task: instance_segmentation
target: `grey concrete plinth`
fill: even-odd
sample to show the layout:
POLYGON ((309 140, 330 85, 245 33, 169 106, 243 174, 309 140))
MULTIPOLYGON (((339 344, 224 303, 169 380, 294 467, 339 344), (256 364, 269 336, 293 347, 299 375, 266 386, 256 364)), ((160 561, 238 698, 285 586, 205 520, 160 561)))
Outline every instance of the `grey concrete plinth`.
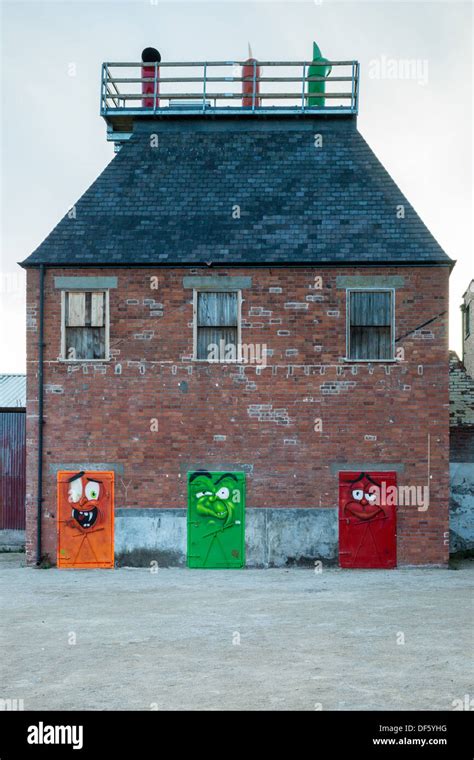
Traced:
MULTIPOLYGON (((246 567, 259 567, 308 566, 321 559, 328 564, 336 562, 338 534, 337 510, 330 508, 321 509, 275 508, 247 508, 246 513, 246 567)), ((115 520, 115 552, 117 565, 147 566, 154 561, 160 566, 182 566, 186 564, 186 546, 187 530, 185 509, 130 509, 117 509, 115 520)))

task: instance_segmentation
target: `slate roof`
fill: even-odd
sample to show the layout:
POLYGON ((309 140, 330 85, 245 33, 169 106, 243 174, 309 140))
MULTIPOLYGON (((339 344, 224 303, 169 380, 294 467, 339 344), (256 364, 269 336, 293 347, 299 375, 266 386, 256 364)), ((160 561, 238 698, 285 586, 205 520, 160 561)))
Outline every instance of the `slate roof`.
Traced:
POLYGON ((0 374, 0 408, 12 408, 10 407, 21 408, 26 407, 26 375, 14 374, 0 374))
POLYGON ((228 265, 310 264, 329 263, 452 264, 355 127, 355 119, 338 116, 324 119, 232 122, 215 120, 135 122, 133 135, 76 204, 76 218, 64 217, 37 249, 23 263, 24 267, 44 263, 52 265, 184 265, 209 263, 228 265), (397 206, 405 207, 405 219, 397 218, 397 206), (322 135, 322 147, 315 147, 314 134, 322 135), (158 147, 151 147, 150 137, 158 134, 158 147))
POLYGON ((449 351, 449 387, 450 409, 450 426, 469 425, 474 425, 474 379, 467 372, 464 365, 457 355, 454 351, 449 351))

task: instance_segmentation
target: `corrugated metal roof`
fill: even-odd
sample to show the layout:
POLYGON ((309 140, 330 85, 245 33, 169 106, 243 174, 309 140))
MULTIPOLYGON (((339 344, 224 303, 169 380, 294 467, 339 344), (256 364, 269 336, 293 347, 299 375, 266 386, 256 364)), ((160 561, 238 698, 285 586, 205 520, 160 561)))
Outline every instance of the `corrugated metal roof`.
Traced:
POLYGON ((0 408, 13 407, 26 407, 26 375, 20 374, 0 374, 0 408))

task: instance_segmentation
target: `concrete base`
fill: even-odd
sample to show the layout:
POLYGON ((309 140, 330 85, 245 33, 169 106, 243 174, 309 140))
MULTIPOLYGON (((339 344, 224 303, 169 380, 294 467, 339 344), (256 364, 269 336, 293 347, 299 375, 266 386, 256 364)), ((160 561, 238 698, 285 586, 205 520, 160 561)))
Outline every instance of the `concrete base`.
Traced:
MULTIPOLYGON (((282 508, 268 509, 247 508, 246 513, 246 567, 310 566, 321 559, 325 565, 336 564, 338 555, 338 529, 337 510, 332 508, 298 509, 282 508)), ((160 567, 185 566, 187 530, 186 509, 116 509, 115 522, 115 550, 117 566, 149 566, 153 561, 160 567)))
POLYGON ((18 530, 6 529, 4 530, 0 530, 0 552, 20 552, 25 550, 25 530, 18 530))
POLYGON ((450 554, 474 550, 474 463, 468 463, 450 463, 450 470, 451 490, 450 507, 450 554))
POLYGON ((117 566, 143 567, 148 566, 153 562, 160 567, 186 566, 186 545, 187 533, 185 509, 149 509, 131 508, 129 509, 117 509, 115 513, 115 556, 117 566))

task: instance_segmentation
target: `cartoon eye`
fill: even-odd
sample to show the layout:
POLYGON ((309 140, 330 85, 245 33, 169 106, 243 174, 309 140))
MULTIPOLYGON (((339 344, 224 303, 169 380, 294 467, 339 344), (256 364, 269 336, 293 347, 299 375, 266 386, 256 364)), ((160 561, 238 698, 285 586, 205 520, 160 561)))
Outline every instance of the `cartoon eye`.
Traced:
POLYGON ((375 502, 376 498, 376 493, 365 493, 365 497, 368 502, 373 503, 375 502))
POLYGON ((100 486, 97 482, 89 481, 86 486, 85 491, 85 495, 88 500, 96 500, 99 498, 100 490, 100 486))
POLYGON ((68 495, 68 499, 70 503, 75 503, 79 502, 82 496, 82 482, 80 477, 73 481, 69 484, 68 495))
POLYGON ((228 499, 230 493, 228 488, 226 487, 222 487, 217 491, 217 496, 222 499, 228 499))
POLYGON ((196 498, 198 498, 198 499, 205 495, 211 495, 213 494, 209 491, 204 491, 206 492, 199 491, 201 492, 196 493, 196 498))
POLYGON ((352 491, 352 496, 354 500, 359 501, 363 499, 364 494, 362 489, 356 489, 352 491))

